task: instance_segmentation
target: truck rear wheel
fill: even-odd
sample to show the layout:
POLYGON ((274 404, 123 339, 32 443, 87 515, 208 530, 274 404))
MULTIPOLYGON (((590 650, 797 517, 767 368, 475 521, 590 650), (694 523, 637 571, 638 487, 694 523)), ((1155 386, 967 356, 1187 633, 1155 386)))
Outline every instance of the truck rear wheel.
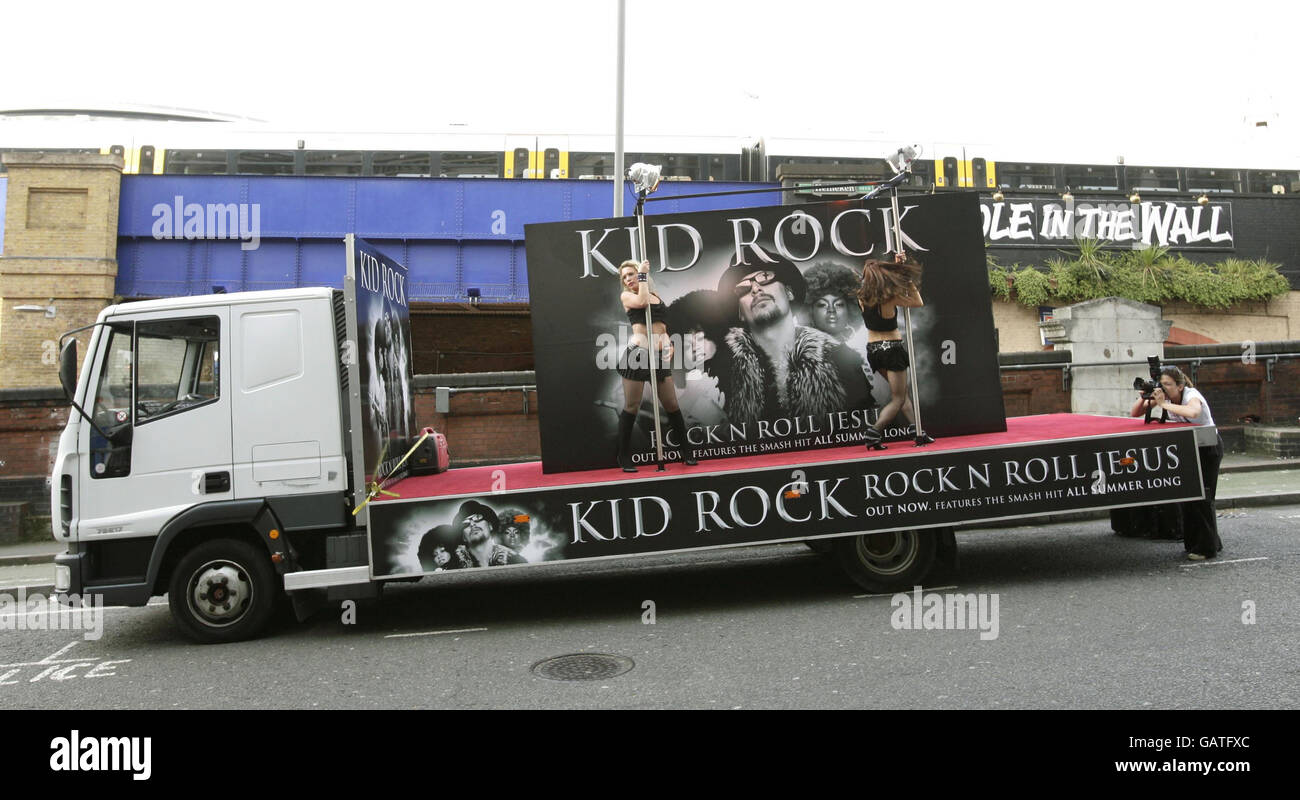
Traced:
POLYGON ((907 589, 919 584, 929 572, 935 560, 938 530, 902 530, 858 535, 834 539, 834 557, 840 566, 857 585, 869 592, 893 592, 907 589))
POLYGON ((172 615, 186 636, 201 643, 232 642, 251 638, 259 634, 270 620, 280 594, 275 575, 267 553, 245 542, 233 539, 220 539, 203 543, 186 553, 177 564, 169 584, 169 604, 172 615))

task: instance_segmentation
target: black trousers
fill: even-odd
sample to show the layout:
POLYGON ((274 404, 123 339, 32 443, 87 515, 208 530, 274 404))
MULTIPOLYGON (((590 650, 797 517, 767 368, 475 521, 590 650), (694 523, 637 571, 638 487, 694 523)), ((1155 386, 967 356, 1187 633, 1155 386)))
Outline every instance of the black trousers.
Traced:
POLYGON ((1183 504, 1178 504, 1164 504, 1119 508, 1110 510, 1111 528, 1117 535, 1130 538, 1143 538, 1167 540, 1183 540, 1183 504))
POLYGON ((1189 501, 1181 504, 1183 514, 1184 546, 1189 553, 1195 553, 1208 557, 1213 557, 1224 548, 1218 532, 1215 513, 1215 500, 1218 474, 1223 456, 1222 442, 1220 438, 1215 445, 1197 448, 1205 496, 1203 500, 1189 501))

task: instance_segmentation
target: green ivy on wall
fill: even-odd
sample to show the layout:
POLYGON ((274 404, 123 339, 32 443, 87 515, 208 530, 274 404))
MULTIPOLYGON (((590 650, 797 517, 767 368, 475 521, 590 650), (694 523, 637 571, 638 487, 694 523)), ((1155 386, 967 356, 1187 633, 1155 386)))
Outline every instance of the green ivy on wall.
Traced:
POLYGON ((1045 270, 1017 264, 1004 267, 988 257, 989 284, 994 297, 1032 307, 1043 305, 1056 306, 1115 296, 1155 305, 1179 300, 1202 307, 1224 309, 1241 302, 1265 300, 1286 294, 1290 287, 1285 277, 1278 272, 1279 265, 1263 260, 1228 259, 1210 264, 1195 262, 1161 247, 1116 251, 1105 250, 1098 240, 1080 240, 1077 257, 1048 259, 1045 270))

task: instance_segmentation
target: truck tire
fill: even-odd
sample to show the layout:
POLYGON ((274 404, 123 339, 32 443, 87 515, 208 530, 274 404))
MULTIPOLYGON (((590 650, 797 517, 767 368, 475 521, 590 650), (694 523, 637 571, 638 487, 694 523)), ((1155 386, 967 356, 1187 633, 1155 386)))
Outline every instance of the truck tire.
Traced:
POLYGON ((834 539, 833 555, 840 566, 857 585, 868 592, 886 593, 904 590, 920 584, 931 569, 935 560, 938 532, 933 530, 902 530, 852 536, 834 539))
POLYGON ((201 543, 181 558, 171 576, 168 595, 170 610, 182 631, 188 638, 201 643, 217 643, 238 641, 254 637, 260 633, 271 619, 281 593, 267 552, 241 540, 221 539, 201 543))

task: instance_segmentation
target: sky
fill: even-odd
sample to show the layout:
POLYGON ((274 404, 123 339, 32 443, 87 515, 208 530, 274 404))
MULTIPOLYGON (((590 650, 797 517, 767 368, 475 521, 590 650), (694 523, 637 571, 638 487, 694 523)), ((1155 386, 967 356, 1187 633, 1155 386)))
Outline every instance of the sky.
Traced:
MULTIPOLYGON (((627 0, 626 134, 820 138, 1044 145, 1063 154, 1082 148, 1120 156, 1131 148, 1190 150, 1228 145, 1276 150, 1291 162, 1300 160, 1294 121, 1300 113, 1291 43, 1297 15, 1279 2, 961 2, 808 0, 768 3, 703 0, 627 0)), ((97 3, 14 3, 5 12, 0 107, 133 104, 203 109, 267 120, 277 127, 329 131, 440 130, 449 125, 514 133, 613 133, 615 119, 617 0, 315 3, 246 2, 196 3, 143 1, 112 7, 97 3)))

